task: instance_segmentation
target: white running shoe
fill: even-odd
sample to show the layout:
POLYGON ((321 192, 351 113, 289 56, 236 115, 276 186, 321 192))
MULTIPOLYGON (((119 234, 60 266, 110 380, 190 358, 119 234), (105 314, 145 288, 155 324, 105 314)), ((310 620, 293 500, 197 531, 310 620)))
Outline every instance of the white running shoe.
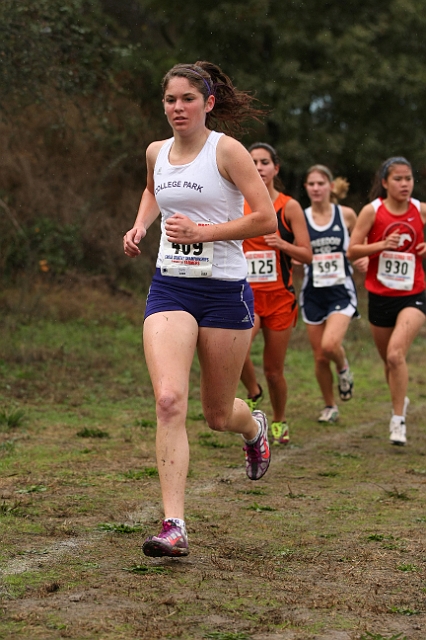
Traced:
POLYGON ((318 418, 318 422, 323 423, 333 423, 337 421, 339 414, 338 408, 335 404, 334 406, 327 406, 322 410, 320 415, 318 418))
POLYGON ((338 385, 339 393, 341 400, 346 401, 350 400, 353 396, 353 388, 354 384, 353 375, 346 361, 346 368, 342 371, 338 373, 338 385))
POLYGON ((389 427, 390 431, 390 442, 395 445, 400 445, 402 446, 406 444, 406 426, 404 418, 392 416, 389 427))

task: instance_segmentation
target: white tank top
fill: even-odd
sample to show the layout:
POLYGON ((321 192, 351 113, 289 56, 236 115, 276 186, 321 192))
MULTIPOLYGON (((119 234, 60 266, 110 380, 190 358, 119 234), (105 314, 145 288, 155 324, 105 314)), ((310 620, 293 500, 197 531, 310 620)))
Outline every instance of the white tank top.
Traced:
MULTIPOLYGON (((216 151, 218 141, 223 134, 212 131, 199 154, 191 163, 183 165, 172 165, 169 161, 169 154, 174 138, 166 140, 159 152, 154 169, 154 178, 155 196, 161 212, 161 229, 162 237, 156 266, 161 269, 164 259, 164 222, 175 213, 182 213, 195 222, 216 224, 230 221, 243 216, 244 197, 236 186, 222 177, 217 166, 216 151)), ((242 249, 242 240, 213 242, 213 264, 211 277, 224 280, 241 280, 247 276, 247 264, 242 249)))

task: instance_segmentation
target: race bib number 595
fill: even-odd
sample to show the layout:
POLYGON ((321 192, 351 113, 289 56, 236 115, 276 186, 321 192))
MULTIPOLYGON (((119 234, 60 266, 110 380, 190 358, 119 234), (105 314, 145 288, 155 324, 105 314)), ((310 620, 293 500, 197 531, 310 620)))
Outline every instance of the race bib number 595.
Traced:
POLYGON ((312 261, 313 277, 313 286, 317 288, 326 287, 344 284, 346 278, 343 253, 341 251, 329 254, 315 254, 312 261))

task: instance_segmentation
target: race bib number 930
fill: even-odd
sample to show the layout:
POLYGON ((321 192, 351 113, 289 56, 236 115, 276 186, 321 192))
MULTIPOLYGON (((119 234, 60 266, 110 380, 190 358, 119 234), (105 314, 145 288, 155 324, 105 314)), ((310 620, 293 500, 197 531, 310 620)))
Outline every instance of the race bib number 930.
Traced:
POLYGON ((377 276, 378 280, 385 286, 391 289, 398 290, 412 290, 414 284, 415 264, 415 258, 414 254, 409 253, 386 251, 382 251, 379 260, 377 276))

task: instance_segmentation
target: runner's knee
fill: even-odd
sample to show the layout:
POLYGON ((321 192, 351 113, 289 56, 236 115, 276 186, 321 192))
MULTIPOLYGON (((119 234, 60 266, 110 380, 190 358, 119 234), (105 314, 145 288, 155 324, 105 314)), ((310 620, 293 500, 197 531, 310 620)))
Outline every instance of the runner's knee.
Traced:
POLYGON ((322 352, 317 352, 314 354, 316 366, 321 367, 328 366, 330 362, 330 358, 326 355, 324 351, 320 351, 322 352))
POLYGON ((211 419, 207 420, 209 428, 214 431, 223 432, 227 431, 228 419, 224 416, 212 416, 211 419))
POLYGON ((283 370, 282 368, 278 369, 266 369, 266 367, 264 372, 268 385, 272 385, 273 386, 275 385, 283 379, 283 370))
POLYGON ((185 412, 186 408, 186 404, 184 395, 171 390, 162 393, 157 399, 156 405, 157 409, 157 414, 159 421, 166 422, 185 412))
POLYGON ((390 348, 388 350, 386 362, 387 366, 391 369, 396 369, 401 366, 405 363, 405 357, 402 348, 390 348))
POLYGON ((327 358, 329 360, 333 358, 338 351, 340 346, 338 341, 331 336, 331 337, 324 341, 323 340, 322 347, 323 357, 327 358))
POLYGON ((231 419, 232 414, 232 410, 228 412, 222 408, 217 407, 210 412, 208 409, 204 409, 204 416, 207 422, 209 428, 214 431, 220 432, 224 432, 228 430, 228 426, 231 419))

